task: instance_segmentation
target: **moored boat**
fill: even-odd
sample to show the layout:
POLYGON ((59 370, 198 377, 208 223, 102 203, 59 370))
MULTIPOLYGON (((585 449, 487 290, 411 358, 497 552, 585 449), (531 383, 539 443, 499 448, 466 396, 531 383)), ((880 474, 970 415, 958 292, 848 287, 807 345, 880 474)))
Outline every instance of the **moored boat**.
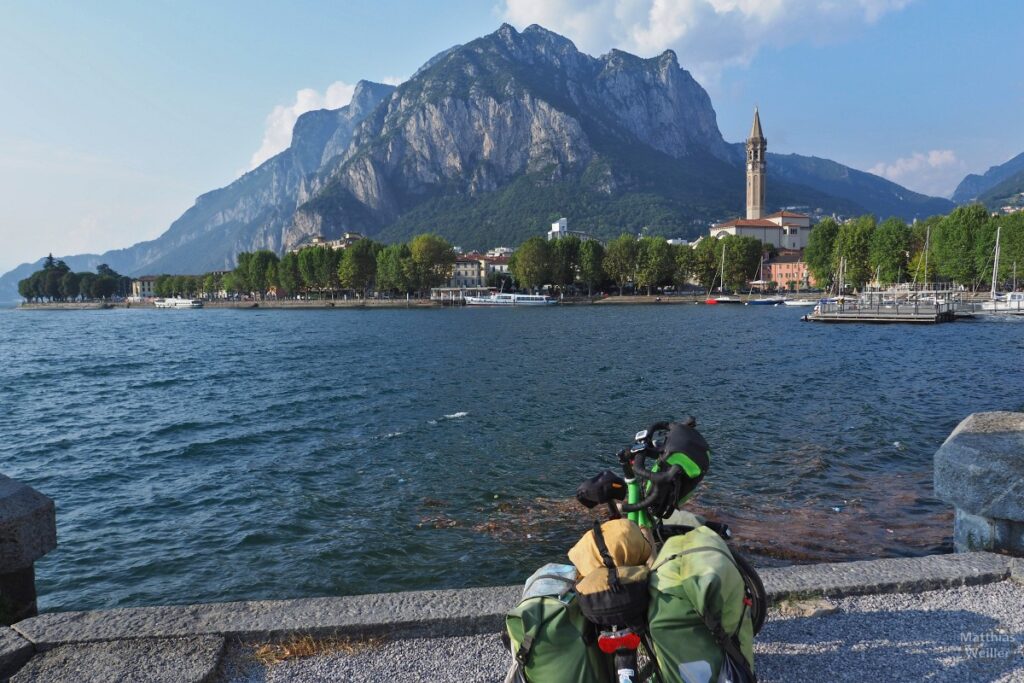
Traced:
POLYGON ((188 308, 203 308, 203 301, 200 299, 192 299, 176 297, 169 297, 165 298, 159 298, 154 300, 154 307, 159 308, 179 309, 188 308))
POLYGON ((496 293, 483 297, 469 296, 465 297, 465 304, 470 305, 499 306, 522 306, 553 305, 558 303, 557 299, 544 295, 521 294, 515 293, 496 293))

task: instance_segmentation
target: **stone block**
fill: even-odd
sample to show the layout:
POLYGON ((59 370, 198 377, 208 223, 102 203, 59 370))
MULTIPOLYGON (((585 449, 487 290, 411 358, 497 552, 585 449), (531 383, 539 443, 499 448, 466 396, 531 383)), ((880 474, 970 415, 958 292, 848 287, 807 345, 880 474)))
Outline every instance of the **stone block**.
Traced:
POLYGON ((0 474, 0 574, 12 573, 31 567, 36 560, 56 548, 56 522, 54 501, 24 484, 0 474))
POLYGON ((955 513, 954 524, 954 543, 958 552, 990 551, 1000 551, 1018 555, 1024 555, 1024 522, 1016 522, 1004 519, 996 519, 970 514, 958 508, 955 513))
POLYGON ((212 636, 166 639, 141 639, 62 646, 35 656, 11 678, 11 683, 45 682, 54 683, 79 683, 87 681, 145 681, 149 683, 205 683, 213 680, 224 648, 224 638, 212 636))
POLYGON ((972 414, 960 423, 934 455, 934 484, 937 497, 972 515, 988 518, 1024 522, 1024 413, 1012 412, 988 412, 972 414))
POLYGON ((26 662, 31 656, 34 651, 33 645, 10 628, 0 626, 0 681, 5 680, 26 662))

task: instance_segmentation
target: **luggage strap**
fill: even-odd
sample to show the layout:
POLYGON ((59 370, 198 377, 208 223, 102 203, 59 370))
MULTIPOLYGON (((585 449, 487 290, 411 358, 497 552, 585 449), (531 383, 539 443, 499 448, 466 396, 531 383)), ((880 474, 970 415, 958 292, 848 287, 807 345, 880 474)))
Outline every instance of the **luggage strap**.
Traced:
POLYGON ((600 522, 595 519, 593 529, 595 543, 605 565, 609 571, 609 585, 612 592, 616 593, 622 591, 623 587, 619 579, 616 566, 611 556, 602 533, 600 522))
POLYGON ((668 562, 683 556, 700 552, 709 551, 717 552, 727 557, 742 577, 743 573, 737 564, 729 551, 715 546, 700 546, 683 551, 672 555, 654 565, 651 570, 652 572, 656 571, 662 566, 668 562))
POLYGON ((745 606, 735 633, 731 635, 727 634, 719 621, 705 614, 700 615, 706 627, 711 633, 717 645, 740 671, 745 676, 744 680, 753 683, 757 683, 757 678, 746 658, 741 651, 737 641, 737 637, 747 610, 745 606))

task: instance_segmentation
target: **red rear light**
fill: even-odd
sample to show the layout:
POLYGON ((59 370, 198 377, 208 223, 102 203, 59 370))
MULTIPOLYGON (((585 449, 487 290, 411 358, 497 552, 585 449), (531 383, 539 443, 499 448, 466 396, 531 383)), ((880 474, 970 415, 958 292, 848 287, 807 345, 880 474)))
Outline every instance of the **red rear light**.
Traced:
POLYGON ((635 650, 639 647, 641 640, 639 635, 631 631, 619 631, 612 633, 602 633, 598 639, 598 645, 601 651, 606 654, 612 654, 620 649, 635 650))

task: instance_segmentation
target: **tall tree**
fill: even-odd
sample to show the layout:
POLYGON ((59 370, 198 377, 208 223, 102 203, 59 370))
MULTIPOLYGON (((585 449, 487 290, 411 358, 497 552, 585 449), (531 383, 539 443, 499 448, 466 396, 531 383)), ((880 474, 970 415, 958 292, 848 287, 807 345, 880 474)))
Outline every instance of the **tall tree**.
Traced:
POLYGON ((676 245, 674 259, 674 269, 672 275, 673 282, 677 289, 683 288, 689 281, 695 271, 696 257, 694 248, 688 244, 676 245))
POLYGON ((833 270, 838 271, 841 259, 845 259, 845 281, 844 286, 860 289, 869 281, 873 274, 870 262, 870 252, 873 234, 875 230, 875 220, 873 216, 865 215, 847 222, 840 226, 833 250, 833 270))
POLYGON ((588 296, 592 295, 593 287, 602 282, 605 277, 603 266, 605 251, 601 243, 595 240, 586 240, 580 245, 579 254, 579 273, 580 281, 586 284, 588 289, 588 296))
POLYGON ((603 264, 604 271, 618 284, 620 296, 625 285, 634 278, 637 270, 638 243, 634 236, 627 233, 623 233, 608 244, 603 264))
POLYGON ((757 272, 763 252, 763 244, 755 237, 730 235, 722 238, 723 246, 726 250, 724 279, 727 286, 734 290, 740 290, 744 288, 748 281, 757 277, 757 272))
POLYGON ((804 260, 811 275, 819 285, 829 287, 834 273, 832 262, 835 243, 839 230, 839 225, 832 217, 826 217, 817 223, 810 232, 807 246, 804 252, 804 260))
POLYGON ((411 267, 411 253, 407 244, 392 244, 384 247, 376 256, 376 285, 379 290, 394 293, 408 293, 412 287, 410 277, 411 267))
POLYGON ((80 290, 79 288, 81 276, 69 270, 62 275, 60 283, 60 291, 61 295, 64 300, 74 300, 79 294, 80 290))
POLYGON ((455 260, 455 252, 452 245, 436 234, 428 233, 415 236, 409 246, 411 257, 412 271, 414 286, 422 293, 427 292, 430 288, 439 286, 447 282, 451 277, 455 260))
POLYGON ((637 260, 636 282, 638 286, 646 287, 648 296, 651 294, 651 288, 662 284, 671 278, 675 266, 673 250, 664 237, 644 237, 639 240, 637 260))
POLYGON ((955 282, 975 290, 983 279, 982 270, 979 266, 979 243, 989 222, 988 210, 981 203, 956 208, 938 223, 932 237, 934 242, 939 274, 949 278, 955 282))
POLYGON ((873 275, 877 274, 878 279, 881 284, 890 284, 903 281, 907 277, 910 254, 911 236, 909 227, 899 218, 891 217, 879 225, 871 237, 869 265, 873 275))
POLYGON ((509 265, 510 270, 518 285, 531 290, 551 282, 552 264, 552 252, 551 243, 539 235, 528 239, 514 252, 509 265))
POLYGON ((298 255, 296 252, 289 252, 282 257, 278 269, 278 279, 281 287, 285 294, 291 296, 297 295, 302 289, 302 277, 299 270, 298 255))
POLYGON ((705 237, 699 241, 694 249, 693 264, 693 274, 702 287, 710 292, 719 282, 723 249, 725 249, 724 238, 718 239, 711 237, 705 237))
POLYGON ((338 274, 340 282, 343 287, 361 291, 364 298, 366 297, 369 289, 373 286, 377 267, 377 253, 381 246, 366 237, 359 240, 344 250, 340 261, 338 274))
POLYGON ((582 246, 580 238, 574 235, 568 235, 551 241, 551 263, 552 267, 551 278, 553 283, 563 287, 571 285, 576 281, 580 263, 580 251, 582 246))

